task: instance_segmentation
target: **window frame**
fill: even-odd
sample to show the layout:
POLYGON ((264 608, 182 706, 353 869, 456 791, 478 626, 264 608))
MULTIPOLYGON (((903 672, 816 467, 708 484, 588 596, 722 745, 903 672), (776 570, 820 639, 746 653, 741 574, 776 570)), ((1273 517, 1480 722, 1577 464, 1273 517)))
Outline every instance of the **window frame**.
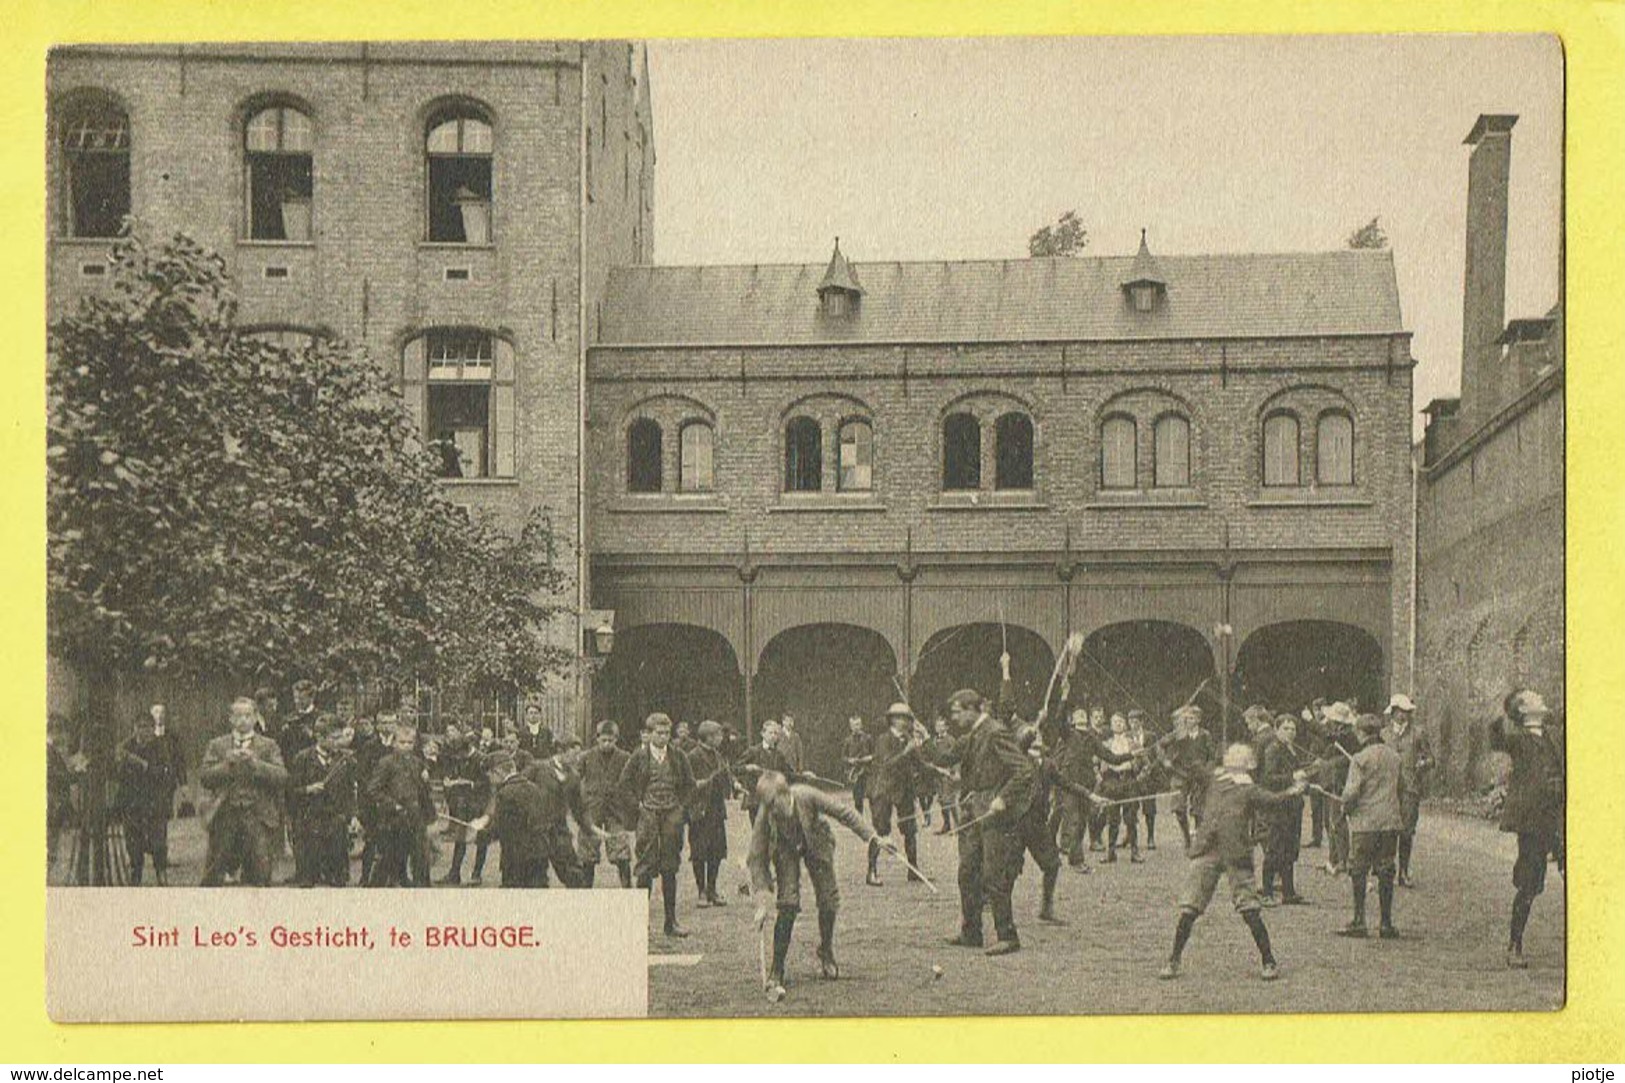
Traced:
POLYGON ((939 475, 940 490, 946 493, 980 491, 982 487, 982 420, 974 411, 967 409, 956 409, 944 415, 939 426, 941 445, 941 459, 939 475), (949 485, 950 465, 949 461, 950 447, 949 426, 962 418, 971 427, 968 434, 974 434, 974 454, 969 457, 965 476, 969 483, 965 485, 949 485))
MULTIPOLYGON (((873 419, 865 416, 843 418, 837 428, 836 455, 836 487, 838 492, 871 493, 875 490, 875 467, 876 451, 873 419), (848 432, 854 433, 861 428, 867 432, 867 442, 868 458, 866 463, 855 463, 854 468, 866 467, 868 472, 867 484, 860 486, 847 484, 844 450, 847 445, 848 432)), ((853 446, 861 450, 864 445, 863 441, 853 440, 853 446)))
POLYGON ((992 490, 996 492, 1036 492, 1036 421, 1025 408, 1012 408, 999 413, 994 419, 993 462, 994 473, 992 490), (1004 478, 1005 457, 1006 423, 1014 419, 1024 426, 1026 446, 1025 465, 1026 485, 1006 484, 1004 478))
POLYGON ((76 240, 115 240, 123 234, 123 220, 134 214, 133 155, 133 124, 129 109, 116 96, 100 90, 75 95, 61 105, 54 144, 61 166, 60 194, 63 212, 60 219, 61 237, 76 240), (119 217, 119 224, 106 234, 79 231, 75 180, 77 163, 82 159, 98 158, 105 160, 122 159, 123 212, 119 217), (102 134, 113 132, 116 137, 114 147, 84 146, 83 134, 92 131, 102 134), (92 118, 117 120, 116 126, 81 123, 92 118), (79 146, 70 146, 70 134, 80 132, 79 146))
POLYGON ((517 387, 517 358, 513 342, 507 336, 480 326, 446 325, 424 328, 406 339, 399 352, 402 395, 426 451, 435 448, 430 429, 431 389, 435 387, 480 386, 487 388, 484 454, 485 472, 459 478, 436 473, 443 480, 512 481, 518 478, 517 387), (472 365, 460 360, 455 376, 430 377, 433 343, 456 338, 481 338, 487 343, 489 359, 476 356, 472 365))
POLYGON ((681 493, 712 493, 716 491, 715 468, 715 428, 709 421, 695 418, 684 421, 679 427, 677 489, 681 493), (705 430, 707 441, 707 452, 706 456, 708 468, 704 483, 691 486, 687 483, 689 460, 688 434, 693 430, 705 430))
POLYGON ((242 236, 244 240, 257 243, 309 244, 315 242, 315 227, 314 216, 316 124, 313 112, 303 104, 280 95, 257 100, 242 116, 240 145, 244 209, 242 236), (305 160, 309 191, 304 194, 310 205, 309 235, 302 238, 287 238, 285 224, 283 237, 263 237, 255 235, 255 217, 256 193, 254 181, 256 159, 291 160, 301 158, 305 160), (270 112, 276 112, 276 146, 271 149, 256 149, 250 145, 250 133, 259 118, 270 112), (284 147, 288 131, 287 116, 291 112, 304 120, 308 134, 308 146, 303 150, 289 150, 284 147))
POLYGON ((423 168, 422 233, 424 244, 462 246, 481 248, 496 244, 496 194, 495 169, 498 139, 497 127, 490 110, 475 102, 460 100, 442 104, 428 112, 421 130, 420 153, 423 168), (433 162, 437 160, 480 159, 486 160, 488 172, 488 190, 485 195, 487 237, 483 242, 467 240, 466 229, 463 241, 434 237, 435 215, 435 191, 433 162), (457 151, 438 151, 430 149, 430 140, 435 132, 453 121, 457 126, 457 151), (486 128, 489 149, 482 151, 465 150, 465 124, 471 120, 486 128))
POLYGON ((802 413, 788 418, 782 428, 782 492, 786 494, 813 493, 821 492, 824 486, 823 453, 823 434, 821 422, 813 415, 802 413), (805 457, 797 455, 795 461, 808 463, 805 476, 799 472, 793 472, 792 456, 796 449, 795 432, 805 433, 812 442, 805 457), (811 485, 798 485, 797 480, 811 480, 811 485))
POLYGON ((1176 489, 1191 488, 1194 484, 1194 456, 1193 452, 1194 430, 1190 417, 1176 411, 1168 411, 1157 417, 1152 426, 1152 489, 1176 489), (1163 457, 1160 435, 1165 425, 1176 422, 1184 427, 1184 440, 1183 483, 1165 483, 1162 476, 1163 457))
POLYGON ((627 425, 624 442, 625 456, 625 479, 626 493, 634 495, 652 495, 664 492, 664 428, 657 419, 647 416, 638 416, 627 425), (648 447, 640 448, 634 444, 640 435, 652 433, 652 453, 648 447), (653 454, 652 464, 642 461, 645 454, 653 454), (653 486, 649 488, 646 483, 652 476, 653 486))
POLYGON ((1122 492, 1137 491, 1139 487, 1138 450, 1139 430, 1137 417, 1125 412, 1112 412, 1102 418, 1098 429, 1099 449, 1097 477, 1101 491, 1122 492), (1113 482, 1108 476, 1107 452, 1109 447, 1108 430, 1117 428, 1124 424, 1128 425, 1127 458, 1129 476, 1127 485, 1113 482))
POLYGON ((1356 452, 1357 448, 1357 428, 1352 414, 1349 410, 1339 407, 1330 407, 1322 410, 1317 416, 1315 430, 1315 482, 1317 486, 1344 488, 1355 486, 1358 477, 1356 452), (1324 467, 1325 462, 1323 436, 1328 419, 1336 419, 1346 424, 1348 444, 1346 480, 1327 480, 1324 467))
POLYGON ((1304 474, 1302 458, 1302 423, 1297 413, 1291 409, 1279 408, 1270 411, 1261 419, 1259 427, 1260 469, 1259 476, 1261 486, 1272 489, 1283 489, 1302 488, 1304 484, 1304 474), (1293 437, 1292 442, 1294 471, 1292 481, 1270 481, 1270 423, 1281 420, 1291 421, 1293 437))

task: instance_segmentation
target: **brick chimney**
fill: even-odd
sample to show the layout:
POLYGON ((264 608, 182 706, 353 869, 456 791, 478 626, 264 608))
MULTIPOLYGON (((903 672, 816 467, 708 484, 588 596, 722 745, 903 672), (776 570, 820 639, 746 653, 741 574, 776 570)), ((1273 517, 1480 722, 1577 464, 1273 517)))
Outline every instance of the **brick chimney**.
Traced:
POLYGON ((1470 432, 1497 410, 1500 391, 1500 338, 1504 329, 1507 239, 1511 130, 1518 118, 1514 115, 1480 115, 1464 143, 1474 147, 1470 157, 1467 201, 1460 413, 1465 431, 1470 432))

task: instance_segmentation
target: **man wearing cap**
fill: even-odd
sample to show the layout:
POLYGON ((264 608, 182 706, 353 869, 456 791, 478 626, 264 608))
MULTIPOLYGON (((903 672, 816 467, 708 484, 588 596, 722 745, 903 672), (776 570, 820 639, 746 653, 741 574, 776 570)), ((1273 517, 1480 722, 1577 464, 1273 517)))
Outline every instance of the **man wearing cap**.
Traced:
POLYGON ((1379 935, 1384 939, 1397 939, 1392 912, 1397 844, 1402 821, 1401 806, 1404 784, 1399 754, 1381 740, 1382 720, 1376 715, 1362 715, 1354 728, 1362 747, 1349 762, 1346 781, 1341 794, 1341 806, 1350 834, 1349 863, 1353 905, 1353 919, 1338 935, 1363 939, 1367 934, 1365 916, 1367 877, 1373 870, 1377 875, 1380 912, 1379 935))
POLYGON ((1396 884, 1403 887, 1414 886, 1410 874, 1411 855, 1426 778, 1433 761, 1431 746, 1425 734, 1413 724, 1416 707, 1411 698, 1404 694, 1394 694, 1386 711, 1388 722, 1382 733, 1382 739, 1399 754, 1407 781, 1402 802, 1402 825, 1398 843, 1396 884))
POLYGON ((1513 869, 1514 899, 1512 905, 1507 965, 1518 970, 1528 967, 1523 955, 1523 935, 1534 901, 1544 890, 1548 856, 1555 856, 1560 873, 1566 873, 1564 822, 1566 760, 1562 742, 1549 731, 1550 713, 1542 697, 1532 690, 1520 689, 1508 695, 1503 704, 1505 720, 1491 727, 1490 747, 1508 755, 1512 761, 1499 828, 1518 837, 1518 855, 1513 869))
POLYGON ((673 728, 670 717, 656 711, 645 720, 648 742, 629 758, 619 784, 638 808, 635 876, 639 886, 651 892, 654 879, 660 880, 664 913, 664 934, 679 939, 690 935, 678 924, 676 909, 677 875, 680 866, 685 804, 694 788, 694 777, 688 758, 670 742, 673 728))
MULTIPOLYGON (((1019 819, 1033 797, 1033 769, 1030 759, 1017 747, 1008 730, 989 713, 987 700, 973 689, 962 689, 949 697, 950 720, 962 735, 945 755, 932 750, 929 757, 942 766, 960 765, 965 821, 958 830, 959 882, 962 913, 961 931, 947 941, 954 946, 983 947, 982 911, 985 899, 992 912, 998 942, 985 950, 990 955, 1006 955, 1021 949, 1013 914, 1012 891, 1021 866, 1022 843, 1018 831, 1019 819)), ((1009 654, 1001 655, 1001 666, 1008 680, 1009 654)), ((922 740, 930 736, 915 722, 922 740)))
POLYGON ((602 836, 591 832, 578 833, 577 855, 582 867, 585 886, 593 887, 597 865, 606 855, 617 871, 621 888, 632 887, 630 833, 636 818, 628 809, 619 781, 630 757, 618 744, 619 731, 615 721, 604 720, 597 725, 594 745, 582 755, 579 766, 583 801, 588 817, 602 831, 602 836))
MULTIPOLYGON (((754 823, 746 864, 756 896, 755 923, 759 930, 766 924, 770 893, 776 913, 773 931, 772 961, 767 979, 769 995, 777 999, 783 996, 786 961, 794 925, 800 909, 800 878, 804 866, 812 883, 821 936, 817 954, 822 978, 835 979, 840 973, 832 947, 840 898, 834 867, 835 842, 828 821, 834 819, 871 846, 876 838, 872 827, 854 810, 810 785, 789 782, 780 771, 764 771, 754 787, 760 812, 754 823)), ((895 852, 895 845, 887 841, 880 845, 895 852)))
MULTIPOLYGON (((891 704, 886 714, 888 728, 876 741, 868 795, 875 834, 883 839, 890 836, 894 815, 902 835, 905 855, 911 864, 918 866, 916 808, 916 782, 922 761, 920 750, 927 740, 919 734, 911 732, 915 717, 906 703, 891 704)), ((866 884, 877 886, 881 884, 878 863, 881 846, 877 840, 869 845, 866 884)), ((918 876, 910 870, 908 880, 917 882, 918 876)))
POLYGON ((726 902, 717 891, 718 874, 727 854, 727 801, 734 791, 734 779, 722 751, 723 732, 721 725, 712 720, 704 720, 697 726, 697 740, 690 756, 690 763, 695 779, 694 788, 688 801, 688 836, 691 866, 695 877, 699 906, 726 907, 726 902))
POLYGON ((855 715, 849 718, 849 734, 843 743, 842 756, 847 769, 847 780, 850 786, 854 808, 861 813, 865 806, 867 781, 874 758, 874 740, 865 731, 862 718, 855 715))

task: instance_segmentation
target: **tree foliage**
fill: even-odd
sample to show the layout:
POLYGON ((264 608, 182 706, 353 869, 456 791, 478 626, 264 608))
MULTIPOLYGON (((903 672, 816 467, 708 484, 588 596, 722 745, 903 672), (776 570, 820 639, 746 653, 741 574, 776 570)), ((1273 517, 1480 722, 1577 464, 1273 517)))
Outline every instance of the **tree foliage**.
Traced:
POLYGON ((48 383, 48 630, 50 651, 92 675, 149 672, 256 679, 291 674, 406 678, 481 686, 532 687, 569 657, 544 635, 567 579, 555 566, 557 544, 543 509, 532 510, 516 532, 471 515, 445 497, 392 379, 362 353, 323 339, 293 350, 240 331, 223 261, 186 237, 158 246, 127 239, 114 250, 111 289, 51 326, 48 383))
POLYGON ((1347 239, 1347 247, 1351 249, 1384 249, 1388 247, 1388 237, 1380 225, 1380 218, 1374 217, 1371 221, 1352 232, 1347 239))
POLYGON ((1078 255, 1087 247, 1088 241, 1087 231, 1078 218, 1075 211, 1069 210, 1061 215, 1056 224, 1043 226, 1029 238, 1029 254, 1034 257, 1062 257, 1078 255))

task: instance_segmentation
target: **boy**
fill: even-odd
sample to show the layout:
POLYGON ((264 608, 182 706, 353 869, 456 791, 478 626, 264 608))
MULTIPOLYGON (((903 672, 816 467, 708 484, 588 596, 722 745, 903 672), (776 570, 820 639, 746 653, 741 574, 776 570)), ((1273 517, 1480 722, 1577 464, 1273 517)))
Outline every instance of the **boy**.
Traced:
POLYGON ((1254 784, 1251 773, 1258 766, 1252 748, 1242 742, 1229 746, 1205 791, 1202 817, 1192 841, 1188 876, 1180 907, 1171 955, 1158 976, 1164 980, 1178 977, 1183 952, 1195 923, 1211 901, 1221 875, 1228 881, 1235 908, 1249 928, 1260 955, 1262 979, 1275 980, 1279 970, 1261 914, 1260 903, 1254 883, 1253 852, 1251 826, 1258 811, 1277 806, 1304 792, 1304 780, 1299 779, 1285 792, 1267 791, 1254 784))
POLYGON ((676 909, 677 875, 680 866, 685 805, 694 787, 694 777, 687 757, 671 743, 673 726, 669 716, 658 712, 649 715, 644 726, 649 741, 628 759, 619 784, 638 808, 635 875, 639 886, 651 892, 655 877, 660 879, 664 911, 664 934, 671 938, 685 938, 690 934, 678 924, 676 909))
POLYGON ((426 765, 416 750, 418 732, 415 725, 403 720, 395 725, 392 735, 393 749, 380 760, 367 786, 367 792, 377 819, 379 834, 377 855, 368 887, 402 886, 429 887, 429 850, 426 829, 436 816, 426 765))
MULTIPOLYGON (((894 815, 903 838, 905 854, 910 864, 918 866, 915 788, 921 763, 917 752, 925 742, 923 736, 909 732, 915 719, 908 705, 898 702, 888 708, 886 716, 888 729, 876 740, 869 799, 875 833, 882 838, 890 836, 894 815)), ((880 886, 878 863, 881 846, 876 840, 868 847, 868 864, 865 882, 871 886, 880 886)), ((911 871, 908 875, 909 882, 918 881, 918 876, 911 871)))
POLYGON ((349 831, 355 817, 357 784, 355 757, 341 747, 348 726, 331 715, 321 714, 314 727, 316 743, 295 755, 290 773, 291 816, 299 875, 296 882, 299 887, 324 886, 345 887, 349 880, 349 831))
POLYGON ((631 756, 618 745, 619 729, 613 721, 605 720, 598 723, 593 747, 585 752, 580 761, 579 771, 584 806, 590 820, 602 830, 602 837, 590 832, 579 834, 577 856, 582 866, 585 887, 593 887, 597 865, 606 855, 615 868, 622 888, 632 887, 630 831, 636 819, 627 812, 619 778, 631 756))
POLYGON ((1395 940, 1399 935, 1392 922, 1398 836, 1403 824, 1402 811, 1404 784, 1400 754, 1381 740, 1382 722, 1376 715, 1363 715, 1357 723, 1356 734, 1363 746, 1349 761, 1341 808, 1350 832, 1349 866, 1353 903, 1353 919, 1338 935, 1360 939, 1366 936, 1365 911, 1367 876, 1376 871, 1380 911, 1380 937, 1395 940))
POLYGON ((1534 901, 1544 890, 1548 855, 1555 856, 1559 871, 1566 875, 1565 842, 1563 834, 1566 766, 1563 744, 1548 731, 1549 712, 1540 694, 1524 688, 1509 694, 1503 703, 1505 723, 1491 727, 1490 748, 1509 754, 1512 764, 1499 829, 1517 836, 1518 852, 1513 871, 1514 896, 1506 965, 1519 970, 1528 967, 1523 956, 1523 935, 1534 901))

